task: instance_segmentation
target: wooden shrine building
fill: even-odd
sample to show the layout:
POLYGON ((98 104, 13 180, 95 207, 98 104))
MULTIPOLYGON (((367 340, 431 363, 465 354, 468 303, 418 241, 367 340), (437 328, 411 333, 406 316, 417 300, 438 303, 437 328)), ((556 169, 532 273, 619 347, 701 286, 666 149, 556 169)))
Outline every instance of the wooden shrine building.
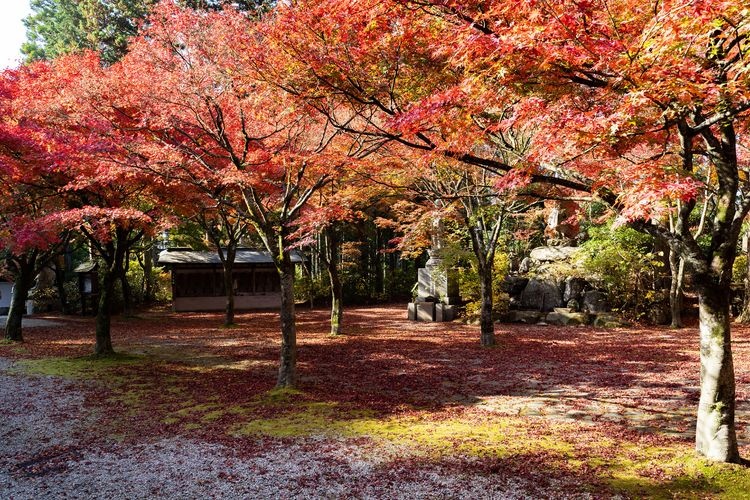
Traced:
MULTIPOLYGON (((158 264, 167 268, 171 273, 173 304, 173 311, 219 311, 224 310, 226 303, 222 264, 217 251, 197 251, 181 248, 163 250, 158 256, 158 264)), ((269 252, 245 249, 238 249, 233 270, 235 301, 235 309, 240 310, 278 308, 281 302, 280 280, 269 252)), ((292 259, 296 264, 302 262, 301 256, 293 252, 292 259)))

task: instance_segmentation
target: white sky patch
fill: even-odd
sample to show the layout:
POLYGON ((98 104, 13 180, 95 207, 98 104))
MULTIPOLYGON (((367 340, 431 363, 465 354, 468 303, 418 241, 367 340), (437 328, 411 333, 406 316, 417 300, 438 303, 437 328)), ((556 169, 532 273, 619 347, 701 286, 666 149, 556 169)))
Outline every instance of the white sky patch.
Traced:
POLYGON ((21 20, 30 13, 29 0, 0 0, 0 70, 18 66, 22 58, 20 51, 20 47, 26 38, 25 33, 25 28, 21 20))

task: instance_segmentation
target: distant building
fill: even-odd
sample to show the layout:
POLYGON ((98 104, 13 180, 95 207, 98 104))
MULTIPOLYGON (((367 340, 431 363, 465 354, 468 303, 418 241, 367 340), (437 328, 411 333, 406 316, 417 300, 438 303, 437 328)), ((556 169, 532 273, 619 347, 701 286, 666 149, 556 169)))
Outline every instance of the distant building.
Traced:
MULTIPOLYGON (((11 281, 4 278, 0 278, 0 315, 4 316, 9 313, 13 291, 14 283, 11 281)), ((29 300, 26 303, 26 314, 33 314, 34 310, 34 306, 33 301, 29 300)))
POLYGON ((0 277, 0 315, 6 315, 8 314, 11 302, 13 283, 0 277))
MULTIPOLYGON (((217 252, 199 251, 179 248, 165 250, 159 253, 158 264, 167 268, 171 273, 173 310, 178 312, 187 311, 223 311, 226 306, 226 294, 223 275, 223 267, 217 252)), ((236 310, 278 308, 281 302, 279 277, 270 254, 264 251, 243 249, 237 251, 234 267, 233 280, 236 310)), ((296 263, 302 262, 302 257, 294 252, 291 259, 296 263)))

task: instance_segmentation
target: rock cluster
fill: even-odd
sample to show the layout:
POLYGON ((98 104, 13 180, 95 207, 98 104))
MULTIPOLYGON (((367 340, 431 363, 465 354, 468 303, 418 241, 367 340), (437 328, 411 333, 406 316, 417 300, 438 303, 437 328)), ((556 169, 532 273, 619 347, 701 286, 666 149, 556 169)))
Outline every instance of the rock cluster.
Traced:
POLYGON ((548 247, 536 247, 521 264, 518 275, 509 277, 506 281, 505 291, 510 295, 510 308, 505 321, 533 324, 570 325, 593 324, 597 326, 614 327, 622 324, 611 311, 605 292, 595 289, 587 280, 574 276, 560 277, 558 272, 547 272, 551 264, 569 261, 577 249, 573 247, 548 247))

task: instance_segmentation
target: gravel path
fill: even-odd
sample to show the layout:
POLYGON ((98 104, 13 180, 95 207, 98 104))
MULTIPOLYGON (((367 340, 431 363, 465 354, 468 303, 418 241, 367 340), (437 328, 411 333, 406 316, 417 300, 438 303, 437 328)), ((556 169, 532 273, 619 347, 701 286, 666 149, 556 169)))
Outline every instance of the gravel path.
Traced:
MULTIPOLYGON (((62 323, 52 321, 38 318, 33 318, 24 317, 22 320, 22 327, 50 327, 61 326, 62 323)), ((0 328, 4 328, 8 316, 0 316, 0 328)))
POLYGON ((13 499, 108 498, 279 498, 498 498, 509 499, 565 496, 555 485, 539 485, 498 474, 460 473, 445 465, 425 463, 416 468, 398 465, 398 450, 383 450, 389 456, 380 456, 350 441, 316 438, 300 439, 291 444, 270 440, 258 451, 242 455, 230 447, 179 436, 154 439, 145 436, 137 443, 122 444, 89 439, 88 428, 94 421, 75 382, 49 377, 24 375, 12 370, 12 361, 0 358, 0 497, 13 499))

